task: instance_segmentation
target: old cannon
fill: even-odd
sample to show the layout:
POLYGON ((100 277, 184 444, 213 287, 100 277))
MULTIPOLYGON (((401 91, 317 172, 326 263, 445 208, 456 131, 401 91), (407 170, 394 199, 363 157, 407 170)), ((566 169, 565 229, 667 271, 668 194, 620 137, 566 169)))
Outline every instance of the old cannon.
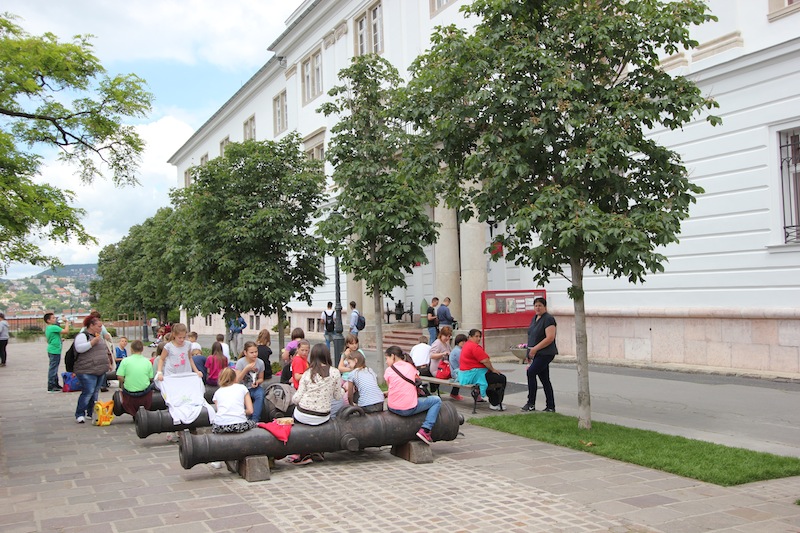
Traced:
MULTIPOLYGON (((304 454, 345 450, 352 451, 389 445, 396 446, 417 440, 416 433, 425 419, 425 412, 405 418, 389 412, 366 414, 358 407, 349 406, 342 409, 336 418, 318 426, 295 423, 285 444, 267 431, 257 428, 238 434, 190 434, 188 430, 180 433, 179 454, 181 465, 187 470, 198 464, 219 461, 239 461, 252 456, 282 457, 291 454, 304 454)), ((454 440, 464 419, 450 403, 443 403, 431 435, 434 441, 454 440)))
MULTIPOLYGON (((207 411, 204 408, 196 420, 189 424, 181 424, 175 425, 169 412, 166 408, 162 410, 153 410, 147 411, 141 406, 135 418, 135 423, 137 436, 143 439, 152 434, 179 431, 186 429, 194 429, 211 426, 207 411)), ((260 418, 260 422, 268 422, 274 418, 273 413, 275 409, 271 402, 265 399, 260 418)))
MULTIPOLYGON (((159 390, 154 390, 152 400, 150 411, 155 411, 166 410, 167 406, 159 390)), ((122 394, 119 389, 114 392, 113 397, 114 405, 113 410, 114 416, 119 416, 126 413, 124 412, 122 404, 122 394)), ((204 397, 207 402, 213 403, 213 396, 218 388, 217 386, 206 385, 205 390, 204 397)))
POLYGON ((136 433, 138 437, 143 439, 152 434, 157 433, 179 431, 186 429, 193 429, 211 426, 207 409, 202 409, 196 419, 191 424, 174 424, 173 419, 168 410, 146 411, 144 407, 140 407, 135 418, 136 433))

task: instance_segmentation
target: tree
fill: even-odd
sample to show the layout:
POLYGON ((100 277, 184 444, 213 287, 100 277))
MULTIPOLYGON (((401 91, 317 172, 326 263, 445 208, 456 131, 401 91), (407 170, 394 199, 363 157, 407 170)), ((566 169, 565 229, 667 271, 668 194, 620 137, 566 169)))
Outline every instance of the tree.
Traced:
MULTIPOLYGON (((341 115, 340 121, 332 128, 326 158, 334 166, 333 181, 338 195, 335 204, 338 216, 329 217, 320 223, 320 232, 328 242, 334 243, 334 251, 340 258, 343 271, 352 273, 355 280, 364 280, 367 288, 373 295, 377 351, 382 354, 382 318, 381 295, 388 295, 396 287, 406 287, 405 273, 411 273, 415 264, 428 263, 423 247, 435 243, 438 225, 429 219, 425 208, 437 202, 430 182, 402 165, 399 155, 409 145, 404 123, 397 119, 392 104, 400 79, 396 69, 386 60, 376 55, 369 54, 354 58, 352 64, 338 73, 345 84, 332 88, 328 94, 334 99, 319 108, 326 116, 341 115)), ((379 356, 379 376, 383 375, 383 358, 379 356)))
POLYGON ((169 208, 162 208, 141 224, 131 227, 128 234, 118 243, 106 246, 99 254, 98 265, 98 274, 101 278, 95 282, 95 289, 100 296, 98 307, 105 317, 121 312, 130 313, 135 316, 146 311, 156 312, 164 321, 169 310, 177 306, 170 287, 170 267, 161 260, 167 238, 175 229, 172 220, 173 209, 169 208))
MULTIPOLYGON (((713 19, 703 1, 623 0, 477 0, 463 11, 480 21, 472 34, 451 26, 435 31, 432 49, 414 62, 407 98, 415 104, 405 108, 407 117, 422 130, 427 146, 437 148, 434 165, 442 164, 450 201, 466 216, 505 221, 505 233, 498 236, 509 261, 534 268, 534 280, 543 285, 555 274, 570 281, 569 295, 574 303, 580 427, 591 427, 583 274, 586 268, 643 283, 645 274, 664 270, 663 246, 678 241, 680 226, 701 188, 691 183, 678 155, 646 135, 654 127, 677 129, 716 104, 703 96, 692 81, 661 71, 658 59, 659 50, 669 54, 696 46, 687 28, 713 19)), ((719 118, 708 116, 714 125, 719 118)))
POLYGON ((150 110, 152 95, 145 90, 143 80, 133 75, 108 77, 91 49, 88 36, 75 36, 72 42, 62 43, 51 32, 38 37, 29 35, 13 22, 13 14, 0 15, 0 115, 4 119, 0 131, 0 253, 0 271, 5 272, 10 261, 60 265, 57 259, 43 255, 38 246, 29 240, 32 236, 59 242, 68 242, 74 237, 81 246, 95 241, 79 222, 85 211, 69 206, 76 194, 52 186, 35 184, 31 178, 38 173, 42 160, 41 155, 23 151, 20 146, 60 149, 59 160, 78 166, 80 176, 87 185, 102 173, 98 162, 109 166, 116 184, 136 184, 137 160, 145 145, 132 126, 123 124, 127 117, 143 117, 150 110))
MULTIPOLYGON (((251 141, 227 144, 224 155, 192 169, 190 186, 172 192, 172 199, 175 206, 175 231, 168 241, 161 260, 171 266, 174 295, 180 305, 195 314, 223 313, 227 318, 250 310, 263 315, 278 313, 279 321, 283 320, 287 303, 296 298, 311 303, 312 290, 324 282, 322 245, 309 230, 322 197, 325 179, 320 162, 309 159, 303 151, 298 134, 292 133, 277 141, 251 141)), ((283 330, 279 328, 279 345, 283 345, 283 330)))

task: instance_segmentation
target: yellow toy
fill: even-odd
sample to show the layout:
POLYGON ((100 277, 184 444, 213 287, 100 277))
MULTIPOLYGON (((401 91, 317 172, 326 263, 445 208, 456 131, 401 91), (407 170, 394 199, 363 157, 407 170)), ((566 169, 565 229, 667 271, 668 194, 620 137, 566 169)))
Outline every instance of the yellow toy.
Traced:
POLYGON ((93 424, 99 426, 109 426, 114 417, 113 411, 114 401, 110 400, 106 402, 97 401, 94 406, 94 419, 93 424))

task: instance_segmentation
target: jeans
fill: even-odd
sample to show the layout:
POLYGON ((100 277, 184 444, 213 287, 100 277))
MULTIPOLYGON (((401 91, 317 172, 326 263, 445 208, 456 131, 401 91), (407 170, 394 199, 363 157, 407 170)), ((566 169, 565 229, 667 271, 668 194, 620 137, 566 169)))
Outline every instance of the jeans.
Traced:
POLYGON ((253 412, 249 419, 259 422, 263 408, 265 393, 264 388, 259 385, 258 387, 250 388, 248 390, 253 403, 253 412))
POLYGON ((75 414, 76 420, 79 416, 83 416, 88 413, 92 413, 94 405, 98 397, 100 391, 102 380, 105 374, 98 375, 86 374, 76 374, 81 384, 82 389, 77 404, 75 414))
POLYGON ((329 332, 325 331, 324 336, 327 348, 330 350, 333 339, 334 332, 329 332))
POLYGON ((427 397, 418 397, 417 407, 404 410, 396 410, 389 407, 389 411, 402 416, 411 416, 420 412, 427 411, 425 419, 421 427, 429 431, 431 431, 438 417, 441 405, 441 398, 437 396, 429 396, 427 397))
POLYGON ((231 332, 230 347, 231 355, 235 354, 235 358, 237 359, 241 357, 241 353, 243 349, 243 338, 241 332, 231 332))
POLYGON ((6 364, 7 354, 7 349, 8 339, 3 339, 5 340, 0 340, 0 362, 4 365, 6 364))
POLYGON ((58 369, 61 359, 61 353, 56 354, 48 353, 49 360, 48 375, 48 390, 56 387, 59 385, 58 378, 58 369))
POLYGON ((537 386, 536 378, 538 377, 541 382, 545 394, 546 404, 546 408, 555 409, 554 395, 552 386, 549 376, 549 365, 553 360, 556 355, 536 355, 527 370, 528 392, 528 404, 532 406, 536 404, 537 386))
POLYGON ((436 339, 438 335, 437 327, 433 326, 429 326, 427 329, 429 334, 430 340, 429 344, 433 345, 433 343, 436 339))

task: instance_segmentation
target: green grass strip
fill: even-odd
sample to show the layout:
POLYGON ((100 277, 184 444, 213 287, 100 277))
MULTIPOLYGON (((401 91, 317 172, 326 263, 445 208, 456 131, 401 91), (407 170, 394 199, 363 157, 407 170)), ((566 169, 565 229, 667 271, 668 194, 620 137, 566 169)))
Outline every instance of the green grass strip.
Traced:
POLYGON ((800 458, 780 456, 675 436, 667 435, 652 431, 593 421, 591 431, 577 428, 577 418, 551 413, 526 414, 473 418, 468 421, 473 424, 528 438, 594 454, 723 486, 730 486, 757 481, 800 475, 800 458))

